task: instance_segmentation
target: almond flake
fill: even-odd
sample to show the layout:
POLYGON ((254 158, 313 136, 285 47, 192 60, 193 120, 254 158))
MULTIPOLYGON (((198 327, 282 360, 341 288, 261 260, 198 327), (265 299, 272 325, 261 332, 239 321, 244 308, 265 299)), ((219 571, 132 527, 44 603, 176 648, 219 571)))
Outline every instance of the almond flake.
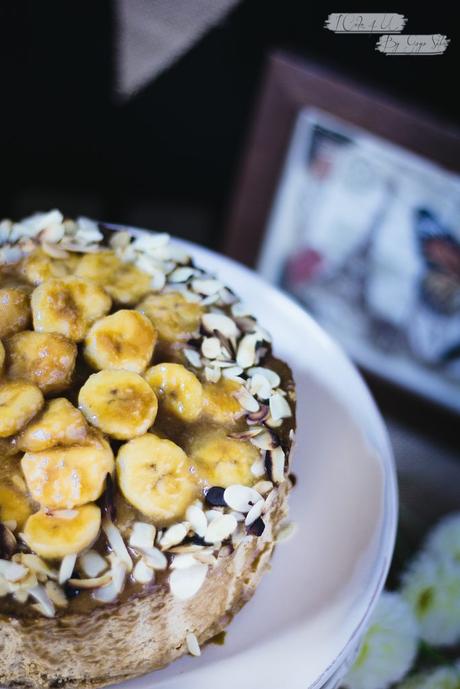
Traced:
POLYGON ((261 515, 263 511, 264 507, 264 502, 265 501, 261 500, 254 504, 251 508, 247 514, 245 521, 245 526, 249 526, 258 519, 261 515))
POLYGON ((196 368, 201 368, 202 364, 200 354, 195 350, 188 348, 183 349, 183 353, 186 358, 191 365, 196 368))
POLYGON ((168 561, 166 557, 163 552, 157 548, 153 547, 143 551, 143 558, 148 566, 155 570, 165 570, 168 565, 168 561))
POLYGON ((107 603, 115 601, 118 597, 118 593, 115 587, 111 582, 107 585, 97 589, 92 593, 92 597, 99 602, 107 603))
POLYGON ((185 282, 198 272, 194 269, 187 266, 177 268, 170 273, 168 277, 168 282, 175 283, 180 283, 185 282))
POLYGON ((156 531, 154 525, 142 522, 135 522, 129 539, 129 545, 135 549, 140 549, 153 548, 156 531))
POLYGON ((275 392, 269 399, 270 415, 274 421, 281 419, 290 417, 292 413, 290 406, 286 400, 279 392, 275 392))
POLYGON ((94 589, 103 587, 112 582, 112 576, 111 572, 107 572, 102 575, 98 577, 93 577, 85 579, 71 578, 68 580, 68 584, 73 587, 79 589, 94 589))
POLYGON ((272 388, 276 388, 280 385, 281 381, 280 376, 274 371, 268 368, 262 367, 251 367, 247 372, 250 377, 252 377, 255 375, 260 375, 266 378, 272 388))
POLYGON ((274 483, 280 483, 284 480, 285 460, 285 456, 284 452, 281 447, 278 447, 267 453, 267 459, 270 466, 270 476, 274 483))
POLYGON ((110 574, 112 579, 112 584, 117 592, 117 593, 121 593, 124 587, 125 582, 126 578, 127 570, 125 563, 118 559, 113 564, 110 574))
POLYGON ((206 531, 207 527, 207 521, 206 516, 202 508, 196 505, 192 504, 187 509, 186 514, 186 518, 190 523, 192 529, 198 536, 203 537, 206 531))
POLYGON ((257 478, 264 476, 265 472, 266 472, 264 460, 262 458, 257 460, 252 464, 250 469, 252 474, 257 478))
POLYGON ((244 409, 250 412, 255 412, 259 410, 259 402, 249 393, 245 387, 241 387, 234 395, 244 409))
POLYGON ((272 431, 266 430, 250 438, 250 442, 256 447, 262 450, 272 450, 279 446, 279 440, 275 434, 272 431))
POLYGON ((30 570, 36 573, 41 573, 47 578, 54 579, 58 579, 58 573, 50 568, 40 557, 34 554, 25 553, 21 554, 18 554, 18 561, 25 566, 30 570))
POLYGON ((208 526, 204 538, 207 543, 219 543, 225 540, 236 530, 238 523, 234 516, 230 514, 222 514, 211 522, 208 526))
POLYGON ((139 583, 144 584, 151 582, 155 577, 154 570, 145 563, 144 560, 139 560, 134 567, 132 575, 135 581, 139 583))
POLYGON ((132 569, 133 563, 125 544, 122 536, 118 528, 111 521, 106 519, 103 523, 102 527, 109 543, 111 548, 117 556, 126 566, 129 573, 132 569))
POLYGON ((108 566, 107 561, 99 553, 94 550, 90 550, 79 556, 79 563, 86 576, 90 578, 98 577, 108 566))
POLYGON ((198 562, 195 566, 184 569, 176 569, 171 572, 169 579, 170 590, 173 595, 180 600, 186 600, 194 596, 202 586, 206 578, 208 566, 198 562))
POLYGON ((59 571, 58 580, 59 584, 63 584, 71 577, 76 563, 77 555, 75 554, 69 554, 62 559, 59 571))
POLYGON ((29 594, 38 602, 38 606, 33 606, 37 609, 46 617, 54 617, 55 613, 55 608, 53 603, 50 599, 44 587, 40 585, 37 585, 29 590, 29 594))
POLYGON ((274 484, 270 481, 266 480, 263 480, 258 482, 258 483, 254 485, 254 489, 263 496, 267 495, 272 489, 274 484))
POLYGON ((219 280, 213 279, 194 279, 191 284, 193 290, 197 293, 207 296, 213 295, 220 291, 224 286, 219 280))
POLYGON ((238 484, 233 484, 225 489, 224 495, 224 499, 227 505, 233 510, 247 514, 253 505, 260 501, 263 503, 263 498, 257 491, 250 487, 238 484))
POLYGON ((260 338, 254 334, 248 334, 242 338, 238 347, 236 360, 238 365, 244 369, 253 366, 256 360, 256 345, 260 338))
POLYGON ((207 381, 213 383, 217 383, 221 377, 221 373, 219 368, 206 366, 205 369, 205 376, 207 381))
POLYGON ((58 607, 66 608, 68 604, 68 601, 64 592, 62 588, 53 581, 47 581, 45 586, 45 590, 48 596, 52 602, 58 607))
POLYGON ((164 550, 166 550, 171 547, 177 545, 183 541, 187 534, 188 530, 184 524, 179 523, 173 525, 167 529, 161 538, 159 542, 160 547, 164 550))
POLYGON ((203 355, 209 359, 214 359, 220 356, 221 352, 221 345, 219 339, 216 337, 204 337, 201 346, 201 351, 203 355))
POLYGON ((0 559, 0 575, 4 577, 7 581, 14 582, 21 580, 22 578, 26 576, 28 572, 27 568, 22 565, 8 560, 0 559))
POLYGON ((173 569, 184 569, 193 566, 197 564, 197 560, 195 559, 194 555, 190 553, 182 554, 175 555, 170 566, 172 570, 173 569))
POLYGON ((186 636, 186 643, 188 651, 191 655, 197 657, 201 656, 201 650, 196 636, 192 633, 188 633, 186 636))
POLYGON ((233 379, 239 382, 244 383, 244 379, 240 377, 243 372, 242 368, 238 366, 230 366, 225 368, 222 372, 223 377, 233 379))
POLYGON ((202 315, 202 322, 204 327, 208 332, 212 333, 216 330, 222 333, 226 337, 230 338, 230 339, 238 337, 239 333, 239 329, 233 320, 224 314, 210 313, 202 315))
POLYGON ((266 400, 270 397, 272 390, 271 386, 267 378, 257 373, 252 376, 249 380, 249 388, 250 392, 261 400, 266 400))

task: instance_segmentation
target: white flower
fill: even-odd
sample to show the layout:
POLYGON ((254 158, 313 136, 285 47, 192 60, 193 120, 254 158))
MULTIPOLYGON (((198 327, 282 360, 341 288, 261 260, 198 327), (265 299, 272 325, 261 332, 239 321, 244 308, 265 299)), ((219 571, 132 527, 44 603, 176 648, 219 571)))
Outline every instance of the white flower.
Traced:
POLYGON ((460 641, 460 565, 453 560, 439 559, 430 552, 424 551, 415 559, 404 577, 401 592, 412 608, 419 624, 421 638, 434 645, 449 645, 460 641))
POLYGON ((383 592, 371 618, 369 627, 364 638, 356 661, 344 680, 343 685, 349 689, 383 689, 402 679, 410 669, 417 650, 417 625, 410 607, 398 593, 383 592))
POLYGON ((416 674, 398 686, 398 689, 459 689, 460 685, 460 667, 449 667, 445 666, 426 672, 416 674))
POLYGON ((440 522, 429 534, 426 545, 426 550, 432 553, 442 559, 450 559, 456 561, 460 566, 460 513, 454 513, 444 518, 440 522))

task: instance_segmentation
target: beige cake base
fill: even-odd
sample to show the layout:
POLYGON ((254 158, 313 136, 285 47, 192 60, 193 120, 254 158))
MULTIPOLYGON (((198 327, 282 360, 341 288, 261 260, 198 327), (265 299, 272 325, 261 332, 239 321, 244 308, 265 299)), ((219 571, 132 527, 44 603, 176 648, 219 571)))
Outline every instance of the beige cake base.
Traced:
POLYGON ((286 514, 286 500, 290 484, 288 480, 272 491, 267 501, 266 528, 262 536, 240 543, 231 554, 220 553, 217 564, 209 569, 204 585, 193 598, 183 602, 173 598, 167 586, 153 595, 125 602, 117 606, 100 607, 87 616, 76 614, 50 619, 42 617, 27 621, 0 618, 0 684, 35 689, 58 687, 94 688, 118 682, 162 668, 188 651, 185 641, 186 633, 193 632, 201 645, 224 629, 242 606, 251 598, 268 564, 274 546, 277 526, 286 514))

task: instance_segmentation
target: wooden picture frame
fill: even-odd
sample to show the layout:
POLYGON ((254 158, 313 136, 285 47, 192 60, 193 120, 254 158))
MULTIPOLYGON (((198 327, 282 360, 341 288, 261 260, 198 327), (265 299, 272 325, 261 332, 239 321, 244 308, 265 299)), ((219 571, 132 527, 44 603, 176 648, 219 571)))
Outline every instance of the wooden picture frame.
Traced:
POLYGON ((452 171, 460 171, 460 130, 451 125, 440 121, 421 111, 407 107, 384 95, 355 83, 311 62, 307 62, 283 52, 276 52, 269 60, 254 115, 253 122, 230 203, 226 226, 223 250, 226 255, 250 266, 255 265, 285 158, 295 120, 300 109, 309 106, 322 110, 346 122, 431 160, 452 171))

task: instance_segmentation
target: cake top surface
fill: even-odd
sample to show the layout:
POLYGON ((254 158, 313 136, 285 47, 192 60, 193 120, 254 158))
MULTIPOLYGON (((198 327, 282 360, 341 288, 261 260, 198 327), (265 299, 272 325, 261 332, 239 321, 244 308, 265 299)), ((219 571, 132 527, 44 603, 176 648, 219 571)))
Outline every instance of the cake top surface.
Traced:
POLYGON ((166 234, 113 232, 89 219, 69 220, 56 210, 17 222, 0 221, 0 614, 19 617, 53 616, 73 611, 86 611, 166 586, 180 600, 195 595, 221 552, 264 534, 264 517, 277 486, 287 480, 288 457, 293 438, 295 394, 290 369, 272 354, 271 337, 228 287, 204 269, 194 265, 192 258, 166 234))

